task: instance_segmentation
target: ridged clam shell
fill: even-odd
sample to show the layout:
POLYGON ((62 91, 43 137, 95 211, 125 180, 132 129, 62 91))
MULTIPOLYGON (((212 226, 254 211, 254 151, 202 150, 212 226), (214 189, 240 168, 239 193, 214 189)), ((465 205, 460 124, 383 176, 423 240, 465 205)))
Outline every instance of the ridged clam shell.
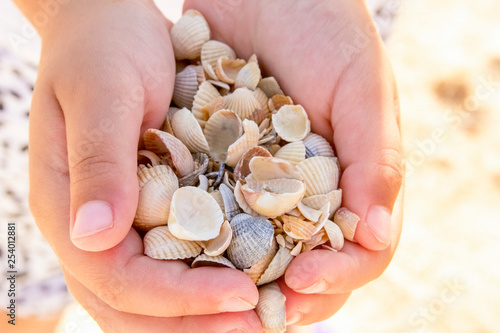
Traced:
POLYGON ((259 137, 259 130, 257 124, 251 120, 245 119, 242 123, 244 133, 241 137, 228 147, 227 152, 227 157, 225 163, 231 167, 235 167, 235 166, 246 151, 258 145, 259 137))
POLYGON ((234 51, 231 47, 224 43, 214 40, 210 40, 203 45, 201 49, 201 62, 203 67, 205 71, 211 79, 217 80, 218 78, 215 72, 215 69, 217 65, 217 62, 220 57, 224 57, 230 60, 236 60, 236 55, 234 51))
POLYGON ((230 84, 234 84, 239 71, 246 65, 246 61, 241 59, 231 60, 224 56, 218 59, 215 71, 218 78, 220 81, 230 84))
POLYGON ((242 185, 242 181, 237 181, 235 187, 234 192, 235 198, 238 204, 243 211, 247 214, 254 216, 258 216, 259 214, 252 209, 248 204, 241 190, 242 185))
POLYGON ((297 205, 297 207, 300 212, 307 220, 315 222, 318 222, 323 212, 320 210, 315 209, 306 205, 303 203, 304 199, 302 199, 297 205))
POLYGON ((249 165, 249 169, 255 180, 261 181, 284 178, 291 179, 304 180, 299 170, 291 163, 285 160, 274 157, 269 157, 255 156, 250 160, 249 165))
POLYGON ((200 57, 202 47, 210 38, 210 30, 208 25, 201 13, 196 10, 188 10, 171 29, 170 33, 172 44, 174 50, 175 58, 179 60, 186 59, 195 59, 200 57))
POLYGON ((344 244, 344 237, 342 232, 339 226, 332 221, 331 220, 327 220, 323 227, 329 239, 331 248, 332 248, 337 251, 341 250, 344 244))
POLYGON ((224 204, 224 213, 228 221, 231 221, 233 217, 239 214, 240 210, 232 191, 231 190, 227 185, 223 184, 219 185, 219 190, 222 196, 224 204))
POLYGON ((201 127, 204 128, 205 124, 209 117, 208 112, 203 112, 203 108, 221 96, 218 90, 208 81, 203 81, 205 82, 201 83, 195 96, 194 97, 193 106, 192 110, 193 114, 200 124, 201 127))
POLYGON ((222 196, 219 190, 216 190, 209 193, 217 202, 222 211, 224 210, 224 204, 222 196))
POLYGON ((288 161, 295 165, 303 161, 306 157, 306 149, 304 143, 301 141, 292 142, 287 144, 278 150, 274 156, 288 161))
POLYGON ((271 218, 273 218, 281 215, 295 207, 302 198, 305 192, 305 186, 303 182, 295 179, 272 179, 274 180, 258 181, 251 181, 241 187, 241 192, 242 192, 246 202, 253 210, 262 215, 271 218))
POLYGON ((161 128, 161 130, 168 133, 173 135, 173 130, 171 126, 171 120, 173 116, 176 112, 180 110, 179 108, 171 106, 168 110, 166 115, 165 120, 161 128))
POLYGON ((174 193, 171 201, 168 225, 170 232, 179 239, 190 240, 204 241, 212 239, 218 236, 222 225, 224 221, 223 213, 215 199, 207 192, 195 187, 181 187, 174 193))
POLYGON ((347 208, 343 207, 338 209, 334 215, 334 222, 338 225, 342 232, 345 238, 350 241, 353 241, 357 225, 360 219, 356 214, 350 211, 347 208))
POLYGON ((146 150, 139 150, 137 154, 138 156, 138 162, 139 164, 155 166, 162 164, 161 162, 161 158, 159 157, 154 153, 150 151, 146 150))
POLYGON ((179 187, 190 186, 195 185, 200 175, 204 174, 207 170, 209 159, 207 155, 203 153, 197 153, 193 154, 194 166, 194 170, 190 173, 179 179, 179 187))
POLYGON ((286 309, 285 305, 286 297, 282 294, 278 284, 274 282, 259 288, 259 299, 255 310, 261 321, 265 333, 284 333, 286 330, 286 309))
POLYGON ((272 116, 273 125, 278 135, 284 140, 290 142, 298 141, 304 139, 310 131, 310 122, 306 112, 302 106, 298 105, 284 105, 274 114, 272 116))
POLYGON ((270 98, 275 95, 280 94, 284 94, 275 78, 271 76, 271 77, 262 78, 257 86, 268 96, 266 97, 270 98))
POLYGON ((340 208, 342 200, 342 189, 337 189, 339 190, 334 190, 326 194, 315 195, 306 197, 302 199, 302 203, 314 209, 321 209, 326 203, 330 203, 329 217, 327 218, 332 218, 334 213, 340 208))
POLYGON ((320 245, 324 244, 329 241, 329 239, 325 231, 324 230, 320 230, 319 232, 313 235, 310 239, 306 240, 303 241, 303 245, 302 252, 306 252, 311 250, 320 245))
POLYGON ((268 106, 270 111, 274 113, 279 110, 282 106, 287 105, 292 105, 294 104, 292 99, 291 98, 291 97, 280 94, 278 94, 271 97, 268 102, 268 106))
POLYGON ((294 216, 286 215, 282 215, 283 225, 283 229, 287 235, 297 240, 307 240, 318 231, 318 230, 312 222, 305 221, 300 218, 294 216))
POLYGON ((306 152, 306 158, 308 158, 316 156, 335 157, 334 151, 327 140, 321 136, 317 134, 313 133, 309 133, 303 141, 305 146, 306 152))
POLYGON ((204 153, 209 153, 209 147, 207 141, 199 124, 194 116, 187 108, 183 108, 174 114, 171 122, 172 128, 176 137, 193 153, 201 152, 204 153))
POLYGON ((176 176, 170 167, 165 165, 158 165, 150 168, 146 167, 139 168, 138 172, 139 186, 139 196, 138 205, 134 221, 134 227, 141 230, 149 230, 157 226, 166 224, 169 216, 170 203, 174 192, 178 189, 178 181, 176 176))
POLYGON ((250 90, 246 88, 238 88, 231 94, 225 96, 223 107, 226 109, 232 110, 234 112, 239 116, 241 120, 248 118, 256 111, 254 110, 261 108, 261 104, 250 90))
POLYGON ((230 261, 239 269, 245 269, 250 267, 259 262, 268 252, 271 247, 274 236, 274 230, 272 225, 267 219, 259 217, 254 217, 247 214, 239 214, 233 218, 230 224, 233 233, 232 237, 232 241, 227 250, 230 261))
POLYGON ((222 225, 219 234, 216 238, 203 242, 202 241, 202 246, 206 255, 211 256, 218 256, 223 254, 228 247, 231 242, 232 238, 232 231, 229 222, 225 221, 222 225))
POLYGON ((253 91, 257 86, 261 78, 261 71, 257 62, 251 62, 247 63, 237 74, 234 85, 235 89, 245 87, 253 91))
POLYGON ((286 269, 294 257, 291 254, 291 250, 279 245, 278 251, 266 270, 261 276, 257 282, 258 286, 271 282, 279 278, 285 273, 286 269))
POLYGON ((250 149, 245 152, 238 162, 234 169, 234 181, 242 180, 251 173, 249 166, 249 164, 253 157, 258 156, 268 157, 272 157, 268 150, 261 146, 257 146, 250 149))
POLYGON ((197 73, 194 66, 187 66, 184 70, 176 74, 175 79, 175 83, 172 98, 173 102, 180 108, 186 108, 191 109, 193 105, 194 97, 196 95, 198 88, 198 80, 197 73))
POLYGON ((204 133, 208 143, 211 156, 217 160, 222 161, 226 160, 228 152, 228 148, 240 138, 243 130, 240 118, 233 112, 229 110, 219 110, 211 116, 205 126, 204 133))
POLYGON ((269 108, 268 103, 269 99, 262 89, 258 88, 256 88, 253 92, 254 95, 259 102, 261 106, 261 109, 265 111, 267 115, 269 112, 269 108))
POLYGON ((148 129, 144 134, 144 143, 147 149, 154 152, 161 157, 166 158, 170 166, 171 166, 178 176, 182 177, 190 173, 194 170, 194 163, 191 154, 186 146, 178 139, 169 133, 154 129, 148 129))
POLYGON ((171 234, 167 226, 159 226, 147 232, 144 238, 144 253, 148 256, 155 259, 182 259, 194 257, 201 253, 202 247, 197 242, 182 240, 177 238, 171 234))
POLYGON ((337 163, 331 158, 319 156, 316 156, 311 158, 306 159, 297 165, 297 167, 300 171, 304 179, 307 188, 306 193, 306 197, 321 194, 326 194, 338 188, 339 176, 339 169, 337 163))
POLYGON ((272 245, 267 254, 258 262, 251 267, 242 271, 251 278, 254 283, 257 283, 260 277, 265 271, 271 262, 278 250, 278 245, 275 238, 273 237, 272 245))
POLYGON ((191 265, 192 268, 205 267, 209 266, 210 267, 219 267, 236 268, 228 259, 221 255, 217 256, 209 256, 205 254, 202 254, 195 258, 191 265))
POLYGON ((203 66, 199 65, 191 65, 195 71, 197 75, 197 80, 199 84, 200 84, 206 80, 205 72, 203 68, 203 66))

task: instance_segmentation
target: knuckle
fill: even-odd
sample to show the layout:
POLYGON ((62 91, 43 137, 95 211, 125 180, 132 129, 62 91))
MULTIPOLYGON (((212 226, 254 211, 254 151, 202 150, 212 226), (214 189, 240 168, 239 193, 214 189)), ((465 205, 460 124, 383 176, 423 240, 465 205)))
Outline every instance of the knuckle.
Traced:
POLYGON ((397 193, 401 187, 404 175, 404 165, 402 155, 398 149, 390 149, 385 149, 381 151, 378 158, 376 162, 376 168, 377 174, 381 176, 383 180, 383 185, 393 193, 397 193))

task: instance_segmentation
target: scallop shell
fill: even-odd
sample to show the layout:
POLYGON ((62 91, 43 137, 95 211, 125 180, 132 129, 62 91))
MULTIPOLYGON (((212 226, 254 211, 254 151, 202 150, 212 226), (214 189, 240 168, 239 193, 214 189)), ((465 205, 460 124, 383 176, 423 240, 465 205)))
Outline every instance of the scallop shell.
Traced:
POLYGON ((192 240, 203 241, 212 239, 218 236, 224 220, 223 214, 216 200, 207 192, 195 187, 181 187, 173 195, 170 207, 168 226, 171 233, 178 238, 186 240, 192 240))
POLYGON ((242 124, 240 118, 233 112, 229 110, 219 110, 211 116, 206 125, 204 131, 209 147, 210 153, 213 158, 217 160, 223 161, 227 158, 228 148, 238 140, 242 134, 242 124))
POLYGON ((257 86, 268 96, 266 97, 270 98, 275 95, 280 94, 284 94, 275 78, 271 76, 271 77, 262 78, 257 86))
POLYGON ((205 254, 209 256, 218 256, 223 254, 228 247, 231 242, 232 238, 232 231, 229 222, 225 221, 222 225, 219 234, 216 238, 206 241, 201 244, 204 249, 205 254))
POLYGON ((191 109, 193 105, 194 97, 196 95, 198 88, 198 80, 197 73, 194 66, 187 66, 184 70, 176 74, 175 79, 175 83, 172 98, 172 100, 178 107, 191 109))
POLYGON ((304 139, 310 131, 310 122, 306 112, 302 106, 298 105, 285 105, 280 108, 277 113, 273 114, 272 117, 273 125, 278 135, 284 140, 290 142, 298 141, 304 139))
POLYGON ((259 130, 257 124, 251 120, 245 119, 242 123, 244 133, 241 137, 228 147, 227 152, 227 157, 225 163, 231 167, 235 167, 235 166, 246 151, 258 145, 259 137, 259 130))
POLYGON ((249 62, 238 72, 234 84, 235 89, 245 87, 251 90, 255 90, 261 78, 261 71, 257 62, 255 61, 249 62))
POLYGON ((218 59, 215 71, 218 78, 220 81, 230 84, 234 84, 239 71, 246 65, 246 61, 241 59, 231 60, 224 56, 218 59))
POLYGON ((331 247, 332 248, 337 251, 341 250, 344 244, 344 237, 342 232, 339 226, 332 221, 328 219, 323 227, 329 239, 331 247))
POLYGON ((234 169, 234 181, 242 180, 251 173, 249 166, 251 159, 256 156, 272 157, 268 150, 263 147, 258 146, 250 149, 245 152, 237 164, 234 169))
POLYGON ((176 112, 180 110, 179 108, 171 106, 168 110, 166 115, 165 120, 162 126, 161 130, 170 134, 173 135, 173 131, 171 125, 171 120, 173 116, 176 112))
POLYGON ((147 232, 144 238, 144 253, 148 256, 155 259, 182 259, 194 257, 201 253, 202 247, 196 242, 179 239, 172 235, 167 226, 159 226, 147 232))
POLYGON ((194 163, 191 154, 186 146, 178 139, 169 133, 154 129, 148 129, 144 134, 144 143, 147 149, 166 159, 168 163, 173 169, 178 176, 182 177, 190 173, 194 170, 194 163))
POLYGON ((237 88, 232 94, 225 96, 223 107, 230 110, 234 112, 239 116, 241 120, 248 118, 256 111, 254 110, 261 108, 261 104, 250 90, 246 88, 237 88))
POLYGON ((203 68, 203 66, 199 65, 191 65, 195 71, 197 75, 197 80, 199 84, 200 84, 206 80, 205 72, 203 68))
POLYGON ((258 88, 256 88, 253 92, 254 95, 259 102, 261 106, 261 109, 265 111, 267 115, 269 112, 269 108, 268 103, 269 99, 262 89, 258 88))
POLYGON ((274 113, 279 110, 282 106, 287 105, 292 105, 294 104, 292 99, 291 98, 291 97, 280 94, 277 94, 273 96, 268 100, 268 107, 270 111, 274 113))
POLYGON ((241 187, 241 191, 244 197, 246 202, 253 210, 262 215, 271 218, 273 218, 281 215, 295 207, 302 198, 305 192, 305 186, 303 182, 295 179, 272 179, 274 180, 258 181, 251 181, 241 187))
POLYGON ((190 173, 179 179, 179 187, 190 186, 195 185, 198 180, 199 176, 205 173, 208 167, 209 159, 207 155, 203 153, 197 153, 193 154, 194 166, 194 170, 190 173))
POLYGON ((259 217, 254 217, 247 214, 239 214, 233 218, 230 224, 233 233, 232 237, 232 241, 227 250, 230 261, 239 269, 245 269, 250 267, 259 262, 268 252, 271 248, 274 236, 274 230, 272 225, 267 219, 259 217))
POLYGON ((257 285, 258 286, 271 282, 279 278, 285 273, 286 269, 294 257, 291 255, 291 251, 285 247, 279 246, 278 251, 271 262, 268 267, 258 280, 257 285))
POLYGON ((221 255, 217 256, 209 256, 205 254, 202 254, 197 257, 194 260, 191 265, 192 268, 205 267, 209 266, 212 267, 219 267, 236 268, 228 259, 221 255))
POLYGON ((286 215, 282 215, 283 225, 283 229, 287 235, 294 239, 301 240, 306 240, 312 237, 318 230, 315 225, 311 222, 306 221, 294 216, 286 215))
POLYGON ((304 143, 301 141, 292 142, 287 144, 281 148, 276 152, 274 156, 288 161, 295 165, 303 161, 306 157, 306 149, 304 143))
POLYGON ((302 199, 302 203, 314 209, 321 209, 326 203, 330 203, 329 217, 327 218, 332 218, 334 213, 340 208, 342 199, 342 189, 337 189, 339 190, 334 190, 326 194, 315 195, 306 197, 302 199))
POLYGON ((195 96, 194 97, 193 106, 192 110, 193 114, 200 124, 201 127, 204 128, 205 124, 209 117, 209 115, 207 112, 203 112, 203 108, 214 101, 221 96, 218 90, 209 82, 205 81, 206 82, 201 83, 195 96))
POLYGON ((307 220, 315 222, 318 222, 323 212, 320 210, 315 209, 306 205, 303 203, 304 199, 302 199, 297 205, 297 207, 300 212, 307 220))
POLYGON ((247 214, 254 216, 258 216, 259 214, 252 209, 248 204, 246 201, 244 196, 241 190, 242 185, 241 181, 237 181, 235 186, 234 193, 235 198, 238 204, 243 211, 247 214))
POLYGON ((353 241, 357 225, 360 219, 356 214, 350 211, 347 208, 343 207, 336 211, 334 218, 334 222, 338 225, 342 232, 345 238, 350 241, 353 241))
POLYGON ((298 164, 297 167, 301 173, 307 186, 306 197, 321 194, 326 194, 338 188, 339 176, 339 169, 337 163, 331 158, 319 156, 314 156, 316 157, 309 158, 298 164))
POLYGON ((184 108, 174 114, 171 122, 172 128, 176 137, 193 153, 201 152, 205 153, 209 153, 209 147, 207 141, 199 124, 196 119, 188 109, 184 108))
POLYGON ((169 216, 170 203, 174 192, 178 189, 178 181, 176 176, 169 166, 162 165, 158 165, 153 167, 142 167, 138 169, 139 189, 139 196, 138 205, 134 221, 134 227, 141 230, 149 230, 157 226, 166 224, 169 216))
POLYGON ((265 333, 284 333, 286 330, 286 309, 285 305, 286 297, 282 294, 278 284, 274 282, 259 288, 259 299, 255 310, 261 321, 265 333))
POLYGON ((233 217, 239 214, 240 210, 232 191, 231 190, 227 185, 223 184, 219 185, 219 190, 222 196, 224 204, 224 213, 228 221, 231 221, 233 217))
POLYGON ((291 163, 285 160, 273 157, 269 157, 255 156, 250 160, 249 165, 249 169, 255 180, 261 181, 284 178, 291 179, 304 180, 299 170, 291 163))
POLYGON ((230 60, 236 60, 236 55, 234 51, 231 47, 224 43, 214 40, 210 40, 203 45, 201 49, 201 62, 203 67, 205 71, 211 79, 217 80, 218 78, 215 72, 215 70, 219 58, 224 57, 230 60))
POLYGON ((273 237, 272 245, 267 253, 260 261, 253 265, 249 268, 242 271, 251 278, 254 283, 257 283, 260 277, 265 271, 278 251, 278 245, 275 238, 273 237))
POLYGON ((305 146, 306 152, 306 158, 308 158, 316 156, 335 157, 334 151, 328 141, 321 136, 317 134, 313 133, 309 133, 303 141, 305 146))
POLYGON ((187 10, 184 14, 172 28, 170 32, 171 40, 174 51, 175 57, 177 60, 188 59, 195 59, 200 57, 202 47, 210 38, 210 29, 207 22, 201 14, 201 13, 196 10, 187 10))

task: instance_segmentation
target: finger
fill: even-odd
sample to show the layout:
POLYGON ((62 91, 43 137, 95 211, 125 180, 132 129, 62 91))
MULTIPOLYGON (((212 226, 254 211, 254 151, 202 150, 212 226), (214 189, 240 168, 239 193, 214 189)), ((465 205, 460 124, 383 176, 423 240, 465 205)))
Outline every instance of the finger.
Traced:
POLYGON ((108 250, 100 252, 87 252, 76 247, 69 237, 69 225, 70 209, 69 188, 70 184, 66 156, 64 120, 53 94, 38 85, 34 92, 30 133, 30 205, 37 224, 67 270, 90 290, 114 308, 123 311, 155 316, 178 316, 194 314, 205 314, 232 311, 243 311, 254 307, 258 299, 258 292, 252 281, 242 272, 232 269, 216 269, 207 267, 192 269, 182 262, 154 260, 143 255, 143 247, 141 238, 132 228, 125 239, 116 246, 108 250))
POLYGON ((96 321, 104 332, 170 332, 174 333, 179 332, 205 332, 209 333, 230 332, 233 330, 239 330, 245 332, 256 332, 260 333, 262 329, 259 319, 254 311, 197 316, 190 316, 170 318, 163 318, 159 317, 138 315, 119 311, 112 308, 80 283, 67 272, 65 272, 65 277, 69 290, 76 299, 96 321))

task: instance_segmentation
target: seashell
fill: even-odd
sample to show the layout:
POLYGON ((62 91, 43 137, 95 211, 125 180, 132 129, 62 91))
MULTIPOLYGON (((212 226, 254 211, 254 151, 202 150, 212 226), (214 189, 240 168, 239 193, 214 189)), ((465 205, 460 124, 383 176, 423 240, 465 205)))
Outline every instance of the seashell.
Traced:
POLYGON ((171 233, 179 239, 203 241, 212 239, 218 236, 222 225, 224 221, 223 213, 215 199, 210 194, 198 188, 189 186, 180 188, 173 194, 168 221, 168 226, 171 233))
POLYGON ((275 78, 271 76, 271 77, 262 78, 257 86, 268 96, 266 97, 270 98, 275 95, 280 94, 284 94, 275 78))
POLYGON ((286 309, 285 304, 286 298, 282 293, 277 283, 274 282, 259 288, 259 300, 256 306, 255 310, 260 319, 265 333, 284 333, 286 330, 286 309))
POLYGON ((276 152, 274 156, 278 158, 286 160, 290 162, 295 165, 303 161, 306 157, 306 151, 304 143, 301 141, 292 142, 287 144, 281 148, 276 152))
POLYGON ((221 255, 215 256, 209 256, 205 254, 202 254, 197 257, 194 260, 191 265, 191 268, 205 267, 209 266, 210 267, 219 267, 236 268, 228 259, 221 255))
POLYGON ((232 241, 227 249, 229 259, 237 268, 242 269, 248 268, 259 262, 268 252, 271 248, 274 236, 274 230, 271 224, 267 219, 259 217, 254 217, 247 214, 239 214, 233 218, 230 224, 232 231, 232 241))
POLYGON ((262 89, 258 88, 256 88, 253 92, 253 93, 255 97, 259 102, 261 106, 260 110, 261 109, 263 110, 268 114, 270 110, 269 109, 268 103, 269 99, 262 89))
POLYGON ((199 65, 191 65, 195 71, 197 75, 197 80, 199 84, 200 84, 206 80, 205 72, 203 68, 203 66, 199 65))
POLYGON ((237 181, 235 186, 234 193, 235 198, 239 206, 245 213, 250 215, 253 216, 258 216, 259 214, 252 209, 247 203, 243 194, 241 191, 241 187, 242 185, 241 181, 237 181))
POLYGON ((303 243, 302 252, 306 252, 311 250, 320 245, 324 244, 329 241, 329 239, 325 231, 324 230, 320 230, 319 232, 313 235, 310 239, 306 240, 303 241, 303 243))
POLYGON ((278 135, 285 141, 292 142, 302 140, 310 131, 310 122, 306 112, 302 106, 298 105, 285 105, 280 108, 277 113, 272 115, 272 119, 273 125, 278 135))
POLYGON ((335 157, 334 151, 329 143, 326 139, 319 135, 314 133, 309 133, 303 141, 305 146, 306 152, 306 158, 308 158, 316 156, 335 157))
POLYGON ((204 175, 199 175, 199 183, 198 188, 203 190, 204 191, 208 191, 208 178, 204 175))
POLYGON ((172 167, 174 171, 178 176, 182 177, 190 173, 194 170, 194 163, 191 154, 186 146, 178 139, 169 133, 154 129, 148 129, 144 134, 144 143, 147 149, 166 159, 168 164, 172 167))
POLYGON ((202 247, 196 242, 179 239, 172 235, 167 226, 159 226, 147 232, 143 239, 144 245, 144 253, 148 256, 155 259, 182 259, 194 257, 201 253, 202 247))
POLYGON ((243 120, 250 117, 257 109, 262 108, 259 102, 256 98, 251 91, 246 88, 237 88, 233 93, 228 95, 224 97, 224 102, 223 107, 230 110, 234 112, 243 120))
POLYGON ((201 128, 196 119, 188 109, 184 108, 174 114, 171 122, 172 128, 176 137, 193 153, 201 152, 205 153, 209 153, 209 147, 206 139, 201 128))
POLYGON ((179 187, 190 186, 195 185, 199 178, 199 176, 205 173, 207 169, 209 163, 209 159, 207 155, 203 153, 197 153, 193 154, 194 170, 190 173, 179 179, 179 187))
POLYGON ((285 273, 286 269, 294 257, 291 255, 291 251, 285 247, 279 246, 278 252, 276 254, 266 270, 262 275, 257 282, 257 286, 259 286, 273 281, 279 278, 285 273))
POLYGON ((166 115, 165 120, 161 128, 161 130, 170 134, 173 135, 173 130, 171 126, 171 120, 174 113, 180 110, 179 108, 170 106, 168 110, 166 115))
POLYGON ((300 212, 307 220, 315 222, 318 222, 323 212, 320 210, 315 209, 308 206, 303 203, 303 198, 297 205, 297 207, 300 212))
POLYGON ((295 207, 302 198, 305 192, 305 185, 302 181, 294 179, 272 179, 274 180, 258 181, 251 181, 241 187, 241 191, 247 204, 256 212, 266 217, 273 218, 281 215, 295 207))
POLYGON ((254 283, 257 283, 260 277, 265 271, 271 262, 278 250, 278 245, 276 239, 273 237, 272 245, 267 253, 260 261, 253 265, 249 268, 242 271, 251 278, 254 283))
POLYGON ((341 250, 344 244, 344 237, 342 232, 339 226, 332 221, 331 220, 327 220, 323 227, 329 239, 331 247, 332 248, 337 251, 341 250))
POLYGON ((228 175, 230 174, 227 170, 224 174, 223 183, 225 185, 233 192, 234 190, 235 183, 232 179, 233 179, 233 176, 231 175, 231 179, 229 179, 230 176, 228 175))
POLYGON ((301 240, 307 240, 318 231, 317 227, 313 223, 306 221, 294 216, 286 215, 282 215, 283 225, 283 229, 286 234, 294 239, 301 240))
POLYGON ((241 59, 231 60, 224 56, 218 59, 216 64, 215 71, 216 75, 220 81, 230 84, 234 84, 239 71, 246 65, 246 61, 241 59))
POLYGON ((238 140, 242 134, 242 124, 240 118, 233 112, 229 110, 219 110, 211 116, 206 125, 204 131, 209 147, 211 156, 215 159, 221 161, 227 160, 228 148, 238 140))
POLYGON ((224 210, 224 204, 223 200, 222 195, 219 190, 217 190, 209 193, 217 202, 222 211, 224 210))
POLYGON ((141 230, 149 230, 157 226, 167 224, 171 200, 174 193, 178 188, 178 181, 176 176, 170 167, 165 165, 158 165, 150 168, 146 167, 139 168, 138 172, 139 186, 139 194, 138 205, 134 221, 134 227, 141 230))
POLYGON ((245 119, 242 123, 244 133, 241 137, 228 147, 227 152, 227 157, 225 163, 231 167, 235 167, 235 166, 246 151, 258 145, 259 137, 259 132, 257 124, 251 120, 245 119))
POLYGON ((150 151, 146 150, 139 150, 137 154, 138 156, 138 162, 139 164, 155 166, 162 164, 161 161, 160 157, 159 157, 154 153, 150 151))
POLYGON ((231 221, 233 217, 239 214, 240 212, 239 207, 233 194, 233 193, 229 187, 224 184, 219 185, 219 190, 222 196, 224 204, 224 213, 228 221, 231 221))
POLYGON ((255 90, 261 78, 261 71, 257 61, 249 61, 238 73, 235 80, 234 85, 236 89, 240 88, 245 87, 251 90, 255 90))
POLYGON ((357 225, 360 219, 356 214, 350 211, 347 208, 343 207, 338 209, 334 215, 334 221, 338 225, 342 232, 345 238, 350 241, 353 241, 357 225))
POLYGON ((339 169, 337 163, 331 158, 319 156, 316 156, 311 158, 306 159, 297 165, 297 167, 301 173, 307 186, 306 197, 321 194, 326 194, 338 188, 339 176, 339 169))
POLYGON ((304 180, 299 170, 291 163, 287 161, 277 158, 273 157, 269 157, 255 156, 250 160, 249 165, 249 169, 255 180, 261 181, 284 178, 291 179, 304 180))
POLYGON ((209 117, 209 114, 203 112, 202 109, 207 105, 211 103, 219 97, 222 97, 218 91, 210 82, 206 81, 201 83, 195 96, 194 97, 193 106, 192 110, 193 114, 200 124, 201 127, 204 128, 205 124, 209 117))
POLYGON ((225 221, 222 225, 219 234, 216 238, 206 241, 201 244, 204 249, 205 254, 209 256, 218 256, 223 254, 228 247, 231 242, 232 238, 232 231, 229 222, 225 221))
POLYGON ((268 150, 262 147, 258 146, 250 149, 245 152, 240 159, 234 169, 234 181, 242 180, 251 173, 249 166, 249 164, 253 157, 258 156, 268 157, 272 157, 268 150))
POLYGON ((268 99, 268 107, 270 111, 274 113, 279 110, 282 106, 287 105, 292 105, 294 104, 292 99, 288 96, 286 96, 282 94, 277 94, 268 99))
MULTIPOLYGON (((260 125, 266 120, 270 121, 269 120, 268 118, 269 114, 269 111, 266 109, 259 108, 255 110, 252 115, 247 118, 248 119, 253 121, 257 124, 259 125, 259 131, 260 129, 260 125)), ((268 125, 266 121, 265 125, 268 125)))
POLYGON ((268 149, 270 153, 274 156, 275 156, 275 155, 280 148, 281 150, 281 146, 278 144, 272 144, 270 145, 269 145, 268 149))
POLYGON ((208 119, 216 112, 223 109, 224 97, 220 96, 208 104, 201 108, 201 112, 203 115, 207 115, 208 119))
POLYGON ((175 76, 175 83, 172 97, 172 101, 180 108, 186 108, 191 109, 193 105, 194 97, 196 95, 198 88, 198 80, 197 73, 194 66, 188 66, 175 76))
POLYGON ((170 32, 170 36, 176 60, 189 59, 195 59, 200 57, 202 47, 210 38, 210 28, 201 13, 196 10, 187 10, 184 14, 174 25, 170 32))
POLYGON ((297 217, 303 217, 303 216, 299 210, 296 207, 291 210, 287 212, 286 213, 286 214, 297 217))
POLYGON ((330 203, 327 203, 320 209, 321 213, 319 220, 313 225, 317 228, 317 231, 321 230, 326 222, 328 220, 329 216, 330 203))
POLYGON ((234 51, 231 47, 224 43, 215 40, 211 40, 202 45, 201 51, 201 62, 203 67, 205 71, 211 79, 216 80, 218 79, 215 70, 219 58, 224 57, 230 60, 236 60, 236 55, 234 51))
POLYGON ((302 199, 302 203, 314 209, 321 209, 326 203, 330 203, 329 217, 327 218, 332 218, 334 213, 339 209, 341 205, 342 195, 342 189, 337 189, 339 190, 334 190, 326 194, 315 195, 306 197, 302 199))
POLYGON ((302 250, 303 245, 302 241, 299 241, 292 249, 290 253, 292 256, 296 256, 300 254, 302 250))
POLYGON ((221 89, 221 91, 225 91, 224 94, 225 94, 230 91, 231 88, 230 87, 228 84, 221 81, 215 80, 207 80, 215 87, 221 89))

